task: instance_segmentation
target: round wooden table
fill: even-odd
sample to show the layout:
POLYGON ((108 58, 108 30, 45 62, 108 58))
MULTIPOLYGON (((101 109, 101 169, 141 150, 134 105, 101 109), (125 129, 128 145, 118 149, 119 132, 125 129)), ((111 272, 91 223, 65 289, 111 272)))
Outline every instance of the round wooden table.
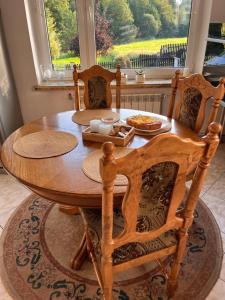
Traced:
MULTIPOLYGON (((47 116, 23 126, 10 135, 3 145, 2 150, 1 157, 4 168, 12 175, 31 190, 37 194, 60 204, 73 206, 86 207, 101 207, 101 201, 102 185, 88 178, 82 171, 82 163, 88 153, 101 147, 101 143, 87 142, 82 140, 82 131, 85 127, 77 124, 72 121, 73 110, 52 115, 47 116), (63 155, 50 158, 38 159, 31 159, 22 157, 16 154, 13 150, 13 144, 18 138, 31 133, 48 129, 62 130, 74 134, 78 139, 78 146, 70 152, 63 155)), ((185 127, 178 122, 172 119, 171 122, 172 127, 170 131, 183 138, 190 138, 194 140, 198 140, 197 134, 185 127)), ((152 136, 143 136, 135 135, 127 147, 133 148, 137 148, 144 145, 150 140, 152 136)), ((157 117, 157 115, 151 113, 128 109, 112 109, 120 114, 120 119, 124 119, 132 115, 138 114, 153 115, 157 117)), ((115 201, 121 201, 121 196, 125 193, 126 186, 115 186, 115 201)))
MULTIPOLYGON (((72 121, 74 110, 44 117, 40 119, 25 125, 13 133, 3 144, 1 156, 2 162, 5 169, 31 190, 37 194, 45 198, 60 203, 62 211, 73 214, 77 212, 77 207, 101 207, 102 185, 88 178, 82 171, 82 163, 88 153, 101 147, 101 143, 82 141, 82 131, 85 127, 77 124, 72 121), (62 130, 74 134, 78 139, 78 146, 68 153, 56 157, 40 159, 31 159, 20 156, 13 151, 13 145, 16 140, 21 137, 28 134, 49 129, 62 130)), ((168 119, 171 123, 171 132, 183 138, 190 138, 194 140, 199 140, 196 134, 176 121, 168 119)), ((87 254, 86 235, 84 234, 80 245, 77 252, 71 261, 71 267, 75 269, 79 269, 87 254)), ((127 147, 136 148, 144 146, 153 136, 143 136, 135 135, 127 147)), ((149 115, 157 117, 157 115, 151 113, 128 109, 112 109, 120 114, 121 121, 131 115, 142 114, 149 115)), ((127 186, 115 186, 114 190, 115 194, 114 199, 114 205, 119 206, 127 186)), ((166 120, 167 118, 160 116, 166 120)))

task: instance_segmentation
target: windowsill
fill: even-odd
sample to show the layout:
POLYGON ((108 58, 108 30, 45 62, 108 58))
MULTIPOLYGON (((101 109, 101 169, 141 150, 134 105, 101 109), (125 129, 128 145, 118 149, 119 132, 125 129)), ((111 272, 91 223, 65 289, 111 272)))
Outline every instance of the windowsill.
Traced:
MULTIPOLYGON (((137 84, 135 80, 128 80, 126 84, 121 84, 121 89, 140 88, 154 88, 171 87, 171 79, 150 79, 144 81, 146 82, 142 83, 138 83, 137 84)), ((39 91, 44 90, 70 90, 74 88, 74 84, 73 81, 55 81, 43 82, 38 85, 34 86, 34 89, 39 91)), ((83 88, 83 84, 81 83, 82 84, 78 83, 81 89, 83 88)), ((115 88, 115 83, 112 83, 112 88, 115 88)))

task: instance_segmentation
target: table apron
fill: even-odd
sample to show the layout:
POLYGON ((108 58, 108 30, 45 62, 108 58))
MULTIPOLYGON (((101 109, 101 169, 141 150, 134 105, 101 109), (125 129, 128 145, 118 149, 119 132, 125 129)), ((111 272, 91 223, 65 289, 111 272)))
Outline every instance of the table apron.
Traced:
MULTIPOLYGON (((51 191, 47 191, 47 192, 41 189, 35 188, 29 186, 29 189, 33 191, 34 193, 51 201, 53 201, 59 204, 70 206, 74 207, 75 206, 83 207, 98 208, 102 207, 102 196, 100 195, 95 197, 91 196, 92 197, 88 198, 87 195, 84 197, 76 195, 70 194, 60 194, 57 192, 51 191)), ((115 195, 114 198, 114 206, 117 207, 121 207, 122 200, 124 195, 115 195)))

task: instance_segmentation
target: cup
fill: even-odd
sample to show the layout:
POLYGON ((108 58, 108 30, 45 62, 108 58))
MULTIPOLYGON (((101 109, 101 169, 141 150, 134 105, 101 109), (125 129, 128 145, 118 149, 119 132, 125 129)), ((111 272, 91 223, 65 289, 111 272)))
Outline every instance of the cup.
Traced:
POLYGON ((99 125, 98 133, 99 132, 101 134, 105 135, 109 135, 112 129, 112 125, 108 124, 105 124, 103 123, 99 125))
POLYGON ((56 76, 57 80, 61 80, 65 78, 66 71, 65 66, 60 67, 57 71, 56 74, 56 76))
POLYGON ((40 66, 42 78, 43 81, 49 81, 47 80, 51 79, 52 75, 52 66, 49 64, 45 65, 42 65, 40 66))
POLYGON ((104 117, 106 118, 102 118, 101 121, 104 123, 109 124, 113 124, 115 121, 116 120, 112 117, 104 117))
POLYGON ((101 123, 101 121, 96 119, 92 119, 94 120, 90 120, 90 131, 93 132, 99 132, 99 126, 101 123))

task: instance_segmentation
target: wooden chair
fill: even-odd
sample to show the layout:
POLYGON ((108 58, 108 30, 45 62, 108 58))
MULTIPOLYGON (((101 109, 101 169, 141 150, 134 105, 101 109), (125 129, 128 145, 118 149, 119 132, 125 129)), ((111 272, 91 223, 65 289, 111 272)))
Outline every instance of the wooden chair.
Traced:
POLYGON ((103 292, 105 300, 112 300, 113 274, 145 263, 154 260, 158 261, 161 265, 160 258, 174 254, 174 259, 168 279, 168 291, 170 298, 174 294, 177 284, 177 279, 180 267, 185 251, 189 228, 192 224, 194 211, 209 164, 216 150, 219 140, 218 136, 221 126, 213 122, 209 127, 209 132, 200 142, 194 142, 189 139, 182 139, 173 134, 167 133, 156 136, 146 145, 133 151, 123 158, 115 159, 113 155, 114 147, 111 142, 106 142, 103 146, 104 155, 100 160, 100 171, 103 183, 102 206, 102 212, 97 209, 79 209, 84 220, 87 245, 87 251, 94 265, 98 280, 103 292), (129 184, 122 203, 122 210, 113 208, 113 193, 114 181, 117 174, 123 174, 128 178, 129 184), (199 161, 191 187, 187 194, 184 209, 178 213, 178 209, 186 193, 185 179, 187 171, 194 157, 197 157, 199 161))
POLYGON ((199 133, 203 125, 205 119, 205 115, 206 105, 209 100, 213 100, 209 117, 207 123, 207 129, 209 124, 215 120, 218 110, 220 102, 223 99, 225 90, 224 86, 225 78, 221 78, 219 85, 216 87, 212 86, 202 75, 198 74, 194 74, 188 77, 184 78, 180 78, 180 72, 178 69, 172 79, 172 92, 168 111, 167 116, 172 119, 175 103, 177 92, 178 94, 178 101, 175 108, 174 118, 193 130, 197 133, 199 133))
POLYGON ((74 66, 74 70, 73 75, 75 90, 75 103, 74 107, 76 110, 80 110, 80 97, 79 93, 78 78, 84 82, 84 94, 83 98, 86 109, 110 108, 112 103, 112 96, 111 89, 110 85, 111 81, 116 80, 116 108, 120 108, 120 94, 121 78, 120 65, 117 65, 117 69, 115 73, 105 69, 98 65, 95 65, 88 69, 81 72, 78 72, 76 64, 74 66))

